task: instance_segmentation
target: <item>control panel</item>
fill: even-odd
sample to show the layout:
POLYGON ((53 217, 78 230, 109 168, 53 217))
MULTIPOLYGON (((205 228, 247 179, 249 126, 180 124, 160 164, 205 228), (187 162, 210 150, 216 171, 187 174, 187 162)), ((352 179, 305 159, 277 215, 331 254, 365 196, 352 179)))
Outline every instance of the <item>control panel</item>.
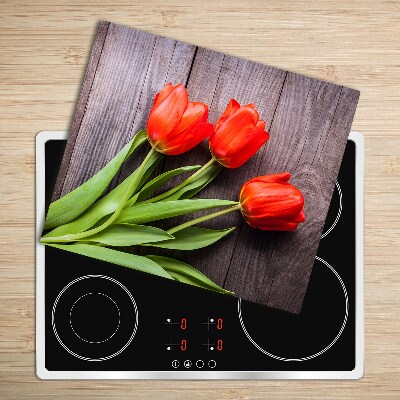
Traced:
POLYGON ((180 316, 167 316, 164 322, 165 338, 166 336, 165 349, 171 355, 170 362, 170 368, 175 369, 189 370, 198 369, 215 369, 217 366, 217 361, 219 357, 225 349, 224 337, 225 327, 224 317, 220 315, 210 315, 203 318, 203 319, 178 315, 180 316))

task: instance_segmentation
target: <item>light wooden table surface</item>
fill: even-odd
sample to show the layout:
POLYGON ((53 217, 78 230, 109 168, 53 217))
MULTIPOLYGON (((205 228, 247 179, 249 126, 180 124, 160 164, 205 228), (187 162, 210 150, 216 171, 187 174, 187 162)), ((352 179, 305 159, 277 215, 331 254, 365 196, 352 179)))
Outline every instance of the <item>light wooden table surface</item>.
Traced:
POLYGON ((228 399, 300 398, 400 398, 400 264, 399 260, 400 220, 400 1, 304 1, 288 2, 213 0, 194 1, 150 0, 139 2, 128 0, 100 1, 64 0, 6 1, 0 0, 0 176, 1 180, 0 195, 1 240, 0 255, 0 399, 43 398, 228 399), (366 141, 365 272, 365 377, 359 381, 76 381, 39 381, 35 375, 35 329, 34 182, 34 140, 36 133, 42 130, 65 130, 69 128, 97 23, 101 19, 105 19, 304 74, 349 86, 362 91, 353 128, 364 133, 366 141))

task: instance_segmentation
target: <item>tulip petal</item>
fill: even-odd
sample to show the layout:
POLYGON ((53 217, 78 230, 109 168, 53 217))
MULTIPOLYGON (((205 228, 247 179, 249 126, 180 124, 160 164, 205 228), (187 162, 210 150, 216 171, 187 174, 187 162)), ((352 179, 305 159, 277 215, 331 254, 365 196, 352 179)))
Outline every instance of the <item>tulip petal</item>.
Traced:
POLYGON ((306 219, 304 211, 301 211, 297 216, 297 218, 296 216, 294 220, 293 218, 293 222, 298 222, 296 223, 303 222, 306 220, 306 219))
POLYGON ((222 165, 231 168, 236 168, 242 165, 257 152, 260 147, 268 140, 269 134, 263 130, 265 126, 265 121, 258 121, 258 113, 252 106, 243 106, 228 117, 220 127, 210 138, 210 148, 213 155, 222 165))
POLYGON ((166 153, 170 155, 180 154, 189 150, 197 145, 212 133, 214 129, 212 124, 207 123, 208 113, 208 107, 204 103, 190 102, 178 124, 173 131, 165 135, 165 142, 168 143, 168 148, 166 148, 166 153))
POLYGON ((255 182, 272 183, 286 182, 290 179, 291 175, 290 173, 286 172, 282 172, 280 173, 267 175, 255 177, 250 180, 246 182, 244 186, 246 186, 250 184, 255 182))
POLYGON ((214 125, 210 123, 203 123, 198 125, 197 125, 191 130, 185 133, 184 137, 179 140, 171 140, 170 145, 167 151, 167 155, 178 155, 190 150, 196 146, 205 139, 209 137, 213 133, 214 129, 214 125))
POLYGON ((264 134, 257 133, 257 134, 254 133, 250 136, 244 142, 246 147, 246 151, 242 151, 240 156, 233 153, 230 155, 234 162, 231 162, 231 168, 237 168, 241 166, 256 154, 261 147, 266 143, 269 138, 269 134, 265 131, 264 134))
POLYGON ((291 219, 295 217, 301 212, 304 205, 304 199, 302 193, 294 186, 287 183, 270 183, 266 184, 261 182, 253 182, 245 187, 241 194, 241 203, 245 213, 255 218, 273 218, 277 217, 287 219, 291 219))
POLYGON ((215 130, 216 128, 216 131, 219 127, 221 125, 236 111, 240 108, 240 104, 234 99, 231 99, 223 114, 221 115, 216 124, 215 130))
POLYGON ((298 225, 297 223, 289 222, 280 222, 275 224, 269 223, 262 224, 256 223, 253 222, 255 221, 246 221, 250 224, 249 225, 255 228, 258 228, 262 230, 275 231, 292 231, 296 229, 298 225))
POLYGON ((175 88, 171 83, 167 83, 163 88, 156 96, 153 103, 153 109, 163 101, 165 100, 165 99, 175 88))
POLYGON ((303 222, 301 221, 297 221, 301 208, 301 204, 297 203, 288 204, 284 205, 281 203, 277 202, 274 204, 268 204, 268 210, 267 210, 264 202, 264 207, 253 207, 249 208, 247 203, 245 205, 247 208, 245 214, 255 220, 271 220, 274 218, 278 218, 287 221, 303 222))
MULTIPOLYGON (((152 110, 149 117, 147 125, 147 130, 149 138, 153 144, 157 147, 159 141, 163 139, 168 132, 172 131, 179 122, 188 105, 188 97, 186 89, 181 85, 177 85, 172 92, 171 92, 161 101, 158 100, 156 106, 152 110)), ((160 143, 161 150, 165 144, 160 143)))
POLYGON ((169 136, 173 137, 178 135, 185 131, 191 129, 197 125, 197 124, 206 122, 208 117, 208 107, 206 104, 198 102, 189 102, 187 107, 183 114, 181 119, 178 124, 171 133, 167 134, 167 140, 169 136))
POLYGON ((254 156, 263 144, 268 140, 269 136, 266 131, 264 135, 260 135, 257 128, 252 126, 241 129, 241 131, 228 135, 224 134, 224 141, 222 141, 216 146, 212 146, 213 154, 222 165, 231 168, 238 168, 254 156), (215 153, 214 148, 219 151, 215 153))
POLYGON ((235 168, 239 167, 249 160, 269 138, 269 133, 265 131, 265 122, 259 119, 259 115, 253 103, 242 106, 232 98, 225 111, 217 122, 215 132, 210 138, 210 150, 214 158, 222 165, 229 168, 235 168))
POLYGON ((233 111, 224 122, 223 127, 224 133, 234 131, 236 131, 241 128, 249 125, 254 126, 258 122, 259 116, 258 112, 254 108, 246 106, 243 106, 233 111))
POLYGON ((253 226, 261 227, 262 226, 266 227, 267 226, 280 226, 288 224, 294 224, 299 225, 297 224, 304 221, 297 221, 297 218, 288 219, 284 218, 264 217, 264 218, 252 216, 247 216, 244 214, 247 221, 253 226))
POLYGON ((243 147, 243 140, 248 136, 252 136, 251 134, 254 130, 254 125, 258 122, 253 119, 257 117, 256 111, 249 108, 246 109, 242 108, 235 112, 233 116, 229 117, 225 123, 220 128, 216 130, 214 134, 211 138, 210 143, 214 151, 218 155, 224 156, 229 153, 236 151, 240 151, 243 147))

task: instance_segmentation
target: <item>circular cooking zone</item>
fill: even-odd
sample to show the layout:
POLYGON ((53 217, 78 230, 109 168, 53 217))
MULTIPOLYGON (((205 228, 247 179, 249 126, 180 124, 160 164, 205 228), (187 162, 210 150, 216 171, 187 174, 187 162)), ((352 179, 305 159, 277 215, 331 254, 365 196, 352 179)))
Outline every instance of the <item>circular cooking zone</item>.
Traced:
POLYGON ((347 323, 349 308, 349 303, 347 291, 343 281, 337 271, 323 259, 316 257, 317 263, 314 268, 312 277, 301 313, 297 315, 289 313, 285 313, 280 310, 270 309, 267 315, 254 307, 248 307, 239 298, 238 303, 239 321, 247 338, 259 351, 272 358, 279 361, 306 361, 318 357, 331 349, 340 337, 347 323))
POLYGON ((107 341, 115 335, 120 325, 120 312, 118 306, 112 298, 102 293, 88 293, 78 298, 73 305, 70 312, 70 325, 75 334, 83 341, 90 343, 101 343, 107 341))
POLYGON ((52 314, 52 325, 54 333, 59 343, 72 355, 82 360, 89 361, 104 361, 112 358, 123 352, 132 341, 136 333, 138 322, 138 312, 136 303, 133 297, 126 287, 116 280, 110 277, 102 275, 85 275, 74 280, 64 287, 58 295, 53 305, 52 314))

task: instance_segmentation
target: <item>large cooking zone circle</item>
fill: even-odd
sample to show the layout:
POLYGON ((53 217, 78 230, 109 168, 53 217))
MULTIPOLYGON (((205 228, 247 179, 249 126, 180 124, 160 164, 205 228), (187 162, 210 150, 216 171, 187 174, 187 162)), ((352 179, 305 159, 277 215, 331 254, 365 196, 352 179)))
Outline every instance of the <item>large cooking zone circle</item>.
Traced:
POLYGON ((324 354, 333 347, 343 333, 348 319, 349 307, 348 294, 344 282, 336 270, 327 262, 320 257, 316 257, 316 262, 301 313, 296 315, 269 308, 268 313, 261 313, 257 307, 248 307, 239 298, 238 303, 239 321, 248 340, 262 353, 278 361, 308 361, 324 354))
POLYGON ((102 275, 86 275, 73 280, 60 291, 53 305, 52 312, 52 325, 55 336, 62 347, 72 355, 82 360, 89 361, 102 361, 110 359, 122 353, 132 341, 136 333, 138 322, 138 312, 136 302, 127 288, 118 281, 110 277, 102 275))

